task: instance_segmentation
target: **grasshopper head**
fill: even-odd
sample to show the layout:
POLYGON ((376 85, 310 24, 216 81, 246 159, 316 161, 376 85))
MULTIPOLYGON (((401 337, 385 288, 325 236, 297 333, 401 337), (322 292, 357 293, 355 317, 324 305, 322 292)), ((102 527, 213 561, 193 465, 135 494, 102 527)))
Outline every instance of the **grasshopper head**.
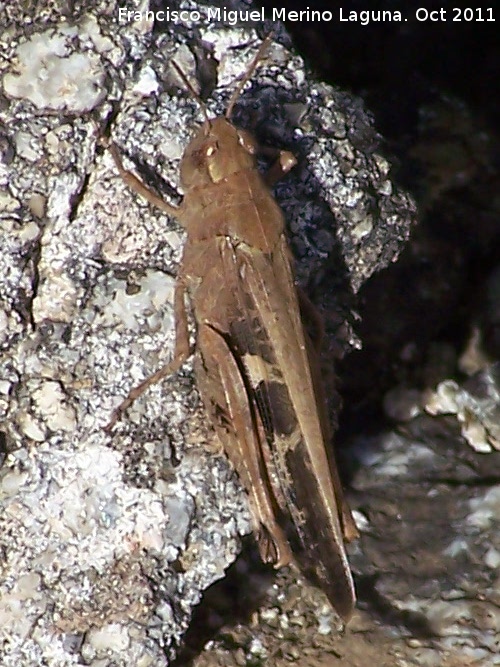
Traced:
POLYGON ((186 190, 192 187, 210 185, 221 182, 236 172, 255 167, 255 155, 257 151, 257 144, 248 132, 236 128, 227 119, 220 117, 206 123, 189 144, 182 159, 180 169, 182 184, 186 190))

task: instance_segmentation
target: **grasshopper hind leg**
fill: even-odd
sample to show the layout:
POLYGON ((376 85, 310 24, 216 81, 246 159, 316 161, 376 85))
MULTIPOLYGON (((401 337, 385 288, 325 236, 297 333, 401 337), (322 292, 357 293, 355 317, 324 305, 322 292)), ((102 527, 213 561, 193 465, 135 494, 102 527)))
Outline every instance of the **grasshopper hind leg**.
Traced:
POLYGON ((246 386, 240 370, 230 348, 222 335, 207 324, 200 328, 198 335, 198 354, 195 359, 195 368, 198 386, 204 404, 211 417, 220 441, 249 496, 254 532, 256 536, 260 553, 263 561, 273 565, 277 568, 289 564, 293 559, 286 537, 276 518, 276 505, 269 486, 266 482, 265 468, 258 430, 252 410, 252 402, 248 395, 246 386))
POLYGON ((178 281, 176 286, 174 300, 174 309, 176 333, 176 337, 174 354, 171 361, 131 390, 128 395, 122 402, 113 412, 110 421, 104 428, 105 433, 110 433, 115 425, 121 418, 124 412, 151 386, 159 382, 170 375, 178 371, 190 354, 187 318, 184 301, 185 293, 185 289, 182 282, 178 281))

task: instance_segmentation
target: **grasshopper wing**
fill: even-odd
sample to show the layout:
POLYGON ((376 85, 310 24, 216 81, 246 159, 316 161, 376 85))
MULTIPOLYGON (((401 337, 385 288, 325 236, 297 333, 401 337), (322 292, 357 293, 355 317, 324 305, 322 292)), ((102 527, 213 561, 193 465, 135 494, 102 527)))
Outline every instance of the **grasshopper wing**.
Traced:
POLYGON ((284 236, 270 257, 240 243, 237 249, 238 268, 250 317, 249 324, 260 338, 260 364, 250 353, 241 350, 251 396, 264 426, 266 437, 262 447, 269 450, 262 458, 271 462, 269 478, 274 496, 283 514, 291 517, 292 525, 287 527, 287 534, 294 554, 304 574, 323 589, 338 612, 346 621, 352 614, 355 598, 353 582, 344 547, 344 534, 357 532, 343 497, 337 471, 325 448, 329 441, 329 426, 320 385, 320 376, 312 345, 304 331, 286 243, 284 236))

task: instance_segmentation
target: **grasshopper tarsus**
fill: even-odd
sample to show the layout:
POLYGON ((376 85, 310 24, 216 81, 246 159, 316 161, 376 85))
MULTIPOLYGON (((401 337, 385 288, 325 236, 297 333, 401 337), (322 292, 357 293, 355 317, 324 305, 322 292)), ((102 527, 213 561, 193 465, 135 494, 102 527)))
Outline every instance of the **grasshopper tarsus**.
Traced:
MULTIPOLYGON (((292 169, 297 165, 297 159, 292 152, 285 150, 278 150, 278 155, 274 162, 265 174, 263 179, 268 187, 272 187, 292 169)), ((277 154, 275 150, 273 154, 277 154)))

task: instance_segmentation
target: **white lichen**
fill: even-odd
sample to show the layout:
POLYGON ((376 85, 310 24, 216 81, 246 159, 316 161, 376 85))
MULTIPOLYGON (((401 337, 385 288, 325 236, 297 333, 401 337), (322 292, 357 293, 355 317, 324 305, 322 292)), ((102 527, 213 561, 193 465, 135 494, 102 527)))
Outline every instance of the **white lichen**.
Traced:
POLYGON ((10 97, 27 99, 40 109, 64 110, 76 113, 89 111, 99 104, 106 94, 103 87, 105 72, 99 58, 91 52, 72 52, 71 41, 78 37, 78 30, 75 26, 62 25, 56 30, 49 30, 42 33, 36 33, 28 40, 17 47, 14 71, 5 74, 3 80, 4 91, 10 97))

